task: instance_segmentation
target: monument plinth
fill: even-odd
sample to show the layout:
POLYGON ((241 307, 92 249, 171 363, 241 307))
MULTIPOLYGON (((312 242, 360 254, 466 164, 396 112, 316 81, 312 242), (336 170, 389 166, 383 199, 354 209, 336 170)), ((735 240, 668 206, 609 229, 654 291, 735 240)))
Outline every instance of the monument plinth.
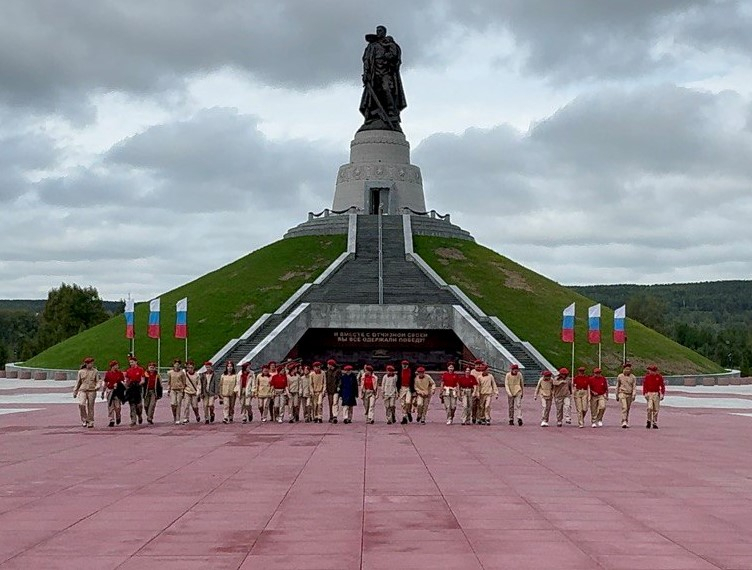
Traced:
POLYGON ((405 207, 423 213, 426 209, 420 169, 410 163, 410 146, 402 132, 389 130, 362 130, 357 132, 351 144, 350 162, 341 166, 338 173, 332 210, 339 211, 354 207, 368 214, 375 214, 379 213, 392 214, 402 213, 405 207))

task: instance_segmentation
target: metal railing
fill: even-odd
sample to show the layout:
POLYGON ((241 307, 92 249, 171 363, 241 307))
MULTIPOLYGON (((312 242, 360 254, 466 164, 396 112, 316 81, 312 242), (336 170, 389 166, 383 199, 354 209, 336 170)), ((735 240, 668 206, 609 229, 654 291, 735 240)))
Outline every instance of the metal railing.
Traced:
POLYGON ((317 213, 311 212, 308 213, 308 222, 316 218, 326 218, 332 216, 337 216, 347 214, 353 214, 362 213, 363 209, 356 206, 350 206, 349 208, 342 210, 333 210, 326 208, 320 212, 317 213))
POLYGON ((451 223, 450 214, 439 214, 436 210, 424 211, 418 211, 406 206, 402 208, 402 214, 408 214, 435 219, 449 223, 451 223))

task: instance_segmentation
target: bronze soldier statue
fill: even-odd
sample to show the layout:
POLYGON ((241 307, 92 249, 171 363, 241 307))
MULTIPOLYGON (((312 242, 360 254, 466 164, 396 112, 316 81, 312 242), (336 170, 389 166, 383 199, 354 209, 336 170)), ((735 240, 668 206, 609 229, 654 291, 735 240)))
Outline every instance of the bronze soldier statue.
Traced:
POLYGON ((401 49, 391 36, 387 35, 386 26, 377 26, 375 34, 368 34, 364 37, 368 43, 363 55, 363 74, 362 78, 364 87, 359 109, 365 120, 363 126, 358 130, 391 130, 401 132, 400 121, 400 113, 407 105, 400 75, 401 57, 401 49))

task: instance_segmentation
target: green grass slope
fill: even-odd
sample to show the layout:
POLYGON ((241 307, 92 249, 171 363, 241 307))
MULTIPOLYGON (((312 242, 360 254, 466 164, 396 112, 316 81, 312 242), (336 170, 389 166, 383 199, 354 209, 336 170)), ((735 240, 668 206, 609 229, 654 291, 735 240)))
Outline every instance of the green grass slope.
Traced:
MULTIPOLYGON (((555 366, 571 366, 571 345, 560 342, 560 329, 563 309, 573 302, 577 302, 576 337, 576 364, 591 367, 597 365, 598 346, 587 344, 587 308, 595 302, 502 256, 487 248, 465 240, 420 236, 414 236, 414 248, 434 270, 449 283, 458 285, 486 314, 499 317, 523 340, 529 341, 555 366)), ((690 374, 722 372, 722 368, 695 352, 628 318, 627 324, 628 346, 628 358, 641 374, 649 363, 655 362, 665 374, 690 374)), ((601 319, 603 368, 605 373, 612 375, 616 373, 621 362, 622 346, 612 343, 613 311, 603 306, 601 319)))
MULTIPOLYGON (((275 242, 232 263, 171 291, 161 295, 162 365, 166 365, 172 358, 184 356, 184 341, 173 338, 175 318, 175 303, 182 298, 188 296, 189 356, 200 362, 212 356, 231 338, 237 338, 262 314, 274 311, 303 284, 313 280, 346 249, 346 235, 330 236, 298 237, 275 242)), ((101 370, 112 357, 120 360, 122 366, 129 349, 129 341, 125 337, 125 324, 123 315, 119 315, 48 349, 26 362, 28 366, 51 368, 76 368, 85 356, 90 355, 96 358, 97 365, 101 370)), ((135 310, 135 352, 142 363, 156 359, 158 341, 147 338, 148 303, 137 303, 135 310)))

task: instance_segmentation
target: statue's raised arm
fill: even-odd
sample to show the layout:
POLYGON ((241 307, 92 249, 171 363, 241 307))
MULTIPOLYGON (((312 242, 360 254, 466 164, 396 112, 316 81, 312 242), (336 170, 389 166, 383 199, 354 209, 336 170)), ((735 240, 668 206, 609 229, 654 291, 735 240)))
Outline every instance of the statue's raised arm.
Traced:
POLYGON ((400 121, 400 113, 407 105, 400 75, 401 57, 401 49, 391 36, 386 35, 386 27, 378 26, 375 34, 368 34, 364 37, 368 43, 363 55, 363 73, 362 77, 364 88, 360 104, 360 111, 365 120, 360 130, 391 130, 401 132, 400 121))

